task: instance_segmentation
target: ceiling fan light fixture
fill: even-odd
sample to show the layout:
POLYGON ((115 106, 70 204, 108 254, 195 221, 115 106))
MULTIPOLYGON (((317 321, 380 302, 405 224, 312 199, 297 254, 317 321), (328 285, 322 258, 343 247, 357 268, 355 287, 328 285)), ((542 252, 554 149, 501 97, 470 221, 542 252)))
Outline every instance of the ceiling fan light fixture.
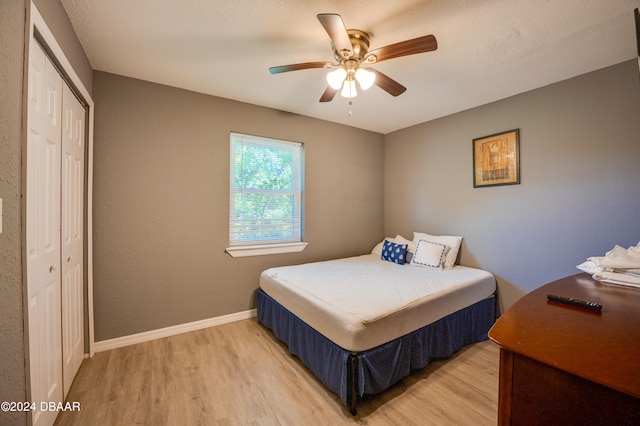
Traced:
POLYGON ((375 84, 392 96, 396 97, 408 90, 399 83, 381 72, 371 68, 367 69, 360 69, 360 65, 368 65, 400 57, 433 51, 438 48, 437 39, 432 35, 427 35, 395 43, 369 51, 370 34, 356 29, 347 29, 339 14, 331 13, 323 13, 316 16, 331 40, 331 45, 334 55, 335 62, 306 62, 273 67, 268 68, 271 74, 277 74, 292 71, 321 68, 334 70, 325 74, 328 85, 319 100, 321 102, 328 102, 334 99, 335 95, 340 91, 343 97, 352 98, 357 96, 356 85, 362 90, 366 90, 375 84))
POLYGON ((329 85, 332 89, 339 90, 342 86, 344 81, 347 75, 347 71, 341 67, 335 70, 328 73, 326 77, 329 85))
POLYGON ((341 93, 341 96, 347 98, 352 98, 357 96, 357 94, 355 80, 351 79, 347 79, 344 83, 341 93))
POLYGON ((376 74, 363 68, 359 68, 355 73, 355 77, 359 84, 362 90, 366 90, 370 88, 374 83, 376 78, 376 74))

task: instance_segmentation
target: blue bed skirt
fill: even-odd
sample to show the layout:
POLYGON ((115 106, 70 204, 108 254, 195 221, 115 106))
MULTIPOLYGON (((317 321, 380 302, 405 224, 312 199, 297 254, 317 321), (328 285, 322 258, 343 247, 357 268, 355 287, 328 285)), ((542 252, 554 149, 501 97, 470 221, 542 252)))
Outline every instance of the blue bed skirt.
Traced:
POLYGON ((406 335, 374 348, 365 351, 354 353, 343 349, 318 332, 259 289, 257 295, 257 316, 260 323, 272 330, 275 336, 287 345, 291 354, 299 358, 326 387, 338 395, 343 403, 354 414, 357 399, 365 395, 377 394, 387 389, 415 370, 425 367, 430 360, 449 357, 466 345, 486 340, 488 331, 495 321, 495 296, 483 300, 406 335))

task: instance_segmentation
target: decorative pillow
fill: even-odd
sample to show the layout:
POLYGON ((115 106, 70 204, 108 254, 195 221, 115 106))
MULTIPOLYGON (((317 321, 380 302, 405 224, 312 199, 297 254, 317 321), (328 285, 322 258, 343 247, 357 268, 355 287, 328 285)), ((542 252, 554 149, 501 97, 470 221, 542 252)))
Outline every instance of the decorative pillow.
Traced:
POLYGON ((413 257, 413 253, 407 250, 406 254, 405 263, 410 263, 413 257))
POLYGON ((411 261, 412 266, 413 265, 437 269, 442 269, 445 258, 448 248, 446 245, 426 240, 419 240, 416 246, 416 250, 411 261))
POLYGON ((381 257, 381 259, 403 265, 405 262, 407 250, 407 244, 398 244, 385 240, 383 246, 381 257))
POLYGON ((445 269, 449 269, 453 267, 456 261, 463 237, 457 236, 436 236, 424 233, 414 232, 414 242, 417 242, 421 240, 425 240, 446 245, 448 248, 443 266, 445 269))

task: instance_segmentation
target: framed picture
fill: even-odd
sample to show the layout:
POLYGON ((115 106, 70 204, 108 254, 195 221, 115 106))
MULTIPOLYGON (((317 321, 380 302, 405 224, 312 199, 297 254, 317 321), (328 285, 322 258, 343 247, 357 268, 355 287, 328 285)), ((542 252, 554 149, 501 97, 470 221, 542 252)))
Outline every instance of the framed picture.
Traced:
POLYGON ((473 188, 492 186, 516 184, 520 184, 519 159, 519 129, 515 129, 509 131, 479 138, 473 140, 473 188))

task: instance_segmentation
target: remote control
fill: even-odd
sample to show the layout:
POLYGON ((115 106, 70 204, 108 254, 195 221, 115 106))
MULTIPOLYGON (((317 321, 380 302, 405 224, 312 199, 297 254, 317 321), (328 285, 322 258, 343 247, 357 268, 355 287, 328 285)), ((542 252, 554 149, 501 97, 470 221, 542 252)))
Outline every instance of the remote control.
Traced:
POLYGON ((548 300, 570 305, 586 309, 597 311, 602 311, 602 305, 594 302, 590 302, 578 299, 567 297, 550 294, 547 295, 548 300))

